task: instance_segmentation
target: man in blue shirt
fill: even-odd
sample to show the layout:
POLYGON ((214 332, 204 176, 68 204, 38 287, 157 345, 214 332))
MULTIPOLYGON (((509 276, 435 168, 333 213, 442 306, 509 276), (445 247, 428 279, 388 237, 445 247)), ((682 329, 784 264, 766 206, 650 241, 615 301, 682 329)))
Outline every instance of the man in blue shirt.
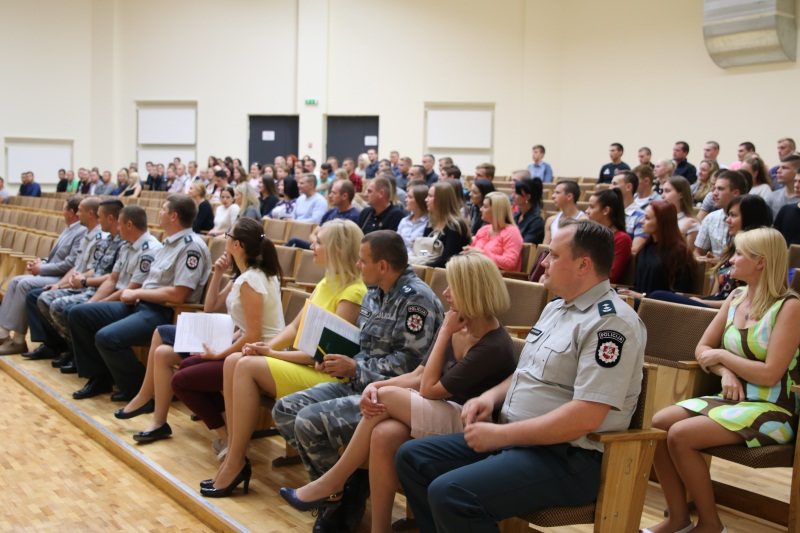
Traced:
POLYGON ((526 167, 530 173, 532 178, 539 178, 544 183, 548 183, 553 181, 553 172, 551 166, 542 160, 545 154, 545 149, 543 145, 537 144, 532 147, 532 156, 533 162, 526 167))
POLYGON ((19 196, 24 196, 41 197, 41 189, 39 184, 34 182, 34 173, 31 171, 26 171, 21 174, 21 183, 19 191, 19 196))

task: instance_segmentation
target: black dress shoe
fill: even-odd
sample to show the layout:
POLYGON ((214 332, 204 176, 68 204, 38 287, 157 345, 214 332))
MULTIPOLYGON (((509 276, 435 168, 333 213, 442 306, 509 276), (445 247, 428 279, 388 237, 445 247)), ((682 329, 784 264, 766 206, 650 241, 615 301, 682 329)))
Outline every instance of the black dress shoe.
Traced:
POLYGON ((26 358, 30 360, 52 359, 57 357, 57 353, 47 346, 43 344, 36 349, 22 354, 22 357, 26 358))
POLYGON ((134 440, 139 443, 148 443, 163 439, 168 438, 172 435, 172 430, 168 423, 165 423, 161 426, 151 431, 147 431, 139 432, 133 435, 134 440))
POLYGON ((118 402, 128 402, 133 399, 134 395, 130 395, 120 391, 112 393, 110 397, 111 401, 118 402))
POLYGON ((112 389, 112 384, 105 378, 94 377, 89 379, 83 388, 73 393, 73 398, 77 400, 89 398, 102 394, 109 393, 112 389))
POLYGON ((154 400, 151 400, 139 408, 134 410, 130 412, 125 412, 123 408, 118 409, 113 415, 118 419, 129 419, 133 418, 142 414, 146 414, 154 412, 154 400))
POLYGON ((63 374, 74 374, 78 372, 77 366, 74 360, 72 360, 60 366, 60 372, 63 374))
POLYGON ((57 356, 55 360, 51 362, 52 367, 56 368, 60 368, 65 365, 73 361, 74 359, 73 355, 69 352, 65 352, 57 356))

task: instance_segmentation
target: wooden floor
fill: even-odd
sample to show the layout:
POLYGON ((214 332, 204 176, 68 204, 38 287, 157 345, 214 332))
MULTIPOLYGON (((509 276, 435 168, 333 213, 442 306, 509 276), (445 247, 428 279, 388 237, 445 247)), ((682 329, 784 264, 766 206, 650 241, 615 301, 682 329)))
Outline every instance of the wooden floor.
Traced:
MULTIPOLYGON (((184 405, 174 403, 169 422, 173 429, 173 438, 143 446, 136 445, 130 436, 147 425, 149 414, 122 422, 111 415, 121 404, 111 403, 107 396, 74 402, 70 394, 82 386, 84 380, 72 375, 62 375, 50 367, 49 361, 28 361, 18 356, 0 357, 0 368, 31 390, 36 397, 0 372, 0 400, 5 407, 0 416, 6 430, 0 464, 0 481, 19 490, 7 497, 0 520, 0 530, 23 529, 49 530, 56 529, 108 530, 115 529, 157 530, 204 530, 198 519, 215 530, 247 530, 273 532, 310 531, 314 517, 289 508, 277 494, 279 486, 298 486, 305 482, 305 470, 299 465, 273 469, 270 461, 283 453, 283 440, 278 437, 255 440, 248 454, 255 468, 249 495, 208 501, 198 494, 198 481, 212 476, 218 464, 209 447, 211 434, 202 423, 192 422, 184 405), (108 515, 99 520, 95 515, 108 515)), ((788 501, 790 470, 771 469, 758 472, 725 462, 713 463, 714 477, 788 501)), ((752 533, 779 531, 783 528, 722 509, 721 515, 730 532, 752 533)), ((663 499, 657 484, 650 484, 641 526, 653 525, 662 517, 663 499)), ((546 530, 572 533, 593 531, 590 525, 546 530)), ((403 516, 403 498, 396 498, 395 519, 403 516)), ((368 532, 368 514, 359 531, 368 532)))

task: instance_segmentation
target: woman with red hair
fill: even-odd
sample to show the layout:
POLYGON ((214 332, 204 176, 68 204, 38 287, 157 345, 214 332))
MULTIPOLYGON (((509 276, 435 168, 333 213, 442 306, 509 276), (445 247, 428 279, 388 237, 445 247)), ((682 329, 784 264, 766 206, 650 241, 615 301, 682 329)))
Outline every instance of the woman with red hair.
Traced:
POLYGON ((691 292, 696 262, 679 229, 676 206, 661 199, 650 203, 645 210, 643 231, 650 236, 636 256, 636 272, 634 290, 623 290, 619 293, 642 299, 648 293, 658 290, 676 292, 691 292))

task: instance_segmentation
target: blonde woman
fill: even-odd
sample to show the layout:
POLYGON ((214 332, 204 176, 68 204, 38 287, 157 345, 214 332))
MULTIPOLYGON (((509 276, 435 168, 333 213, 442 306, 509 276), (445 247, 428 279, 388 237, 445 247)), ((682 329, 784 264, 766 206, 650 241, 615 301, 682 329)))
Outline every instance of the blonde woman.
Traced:
MULTIPOLYGON (((201 483, 201 494, 210 497, 228 496, 235 487, 234 481, 241 480, 246 467, 245 454, 257 420, 261 395, 265 394, 275 399, 323 383, 338 380, 328 374, 315 370, 313 356, 291 348, 297 334, 300 320, 299 315, 270 341, 244 345, 242 353, 233 355, 225 359, 223 389, 229 438, 227 455, 214 479, 201 483)), ((352 220, 335 219, 323 224, 312 237, 312 248, 315 263, 325 267, 325 275, 310 297, 310 302, 355 324, 359 314, 361 303, 367 291, 357 266, 360 244, 364 234, 352 220)))
POLYGON ((444 267, 449 259, 463 250, 471 241, 470 231, 465 221, 460 214, 460 203, 452 186, 445 182, 436 182, 429 188, 426 200, 429 216, 429 224, 423 233, 423 237, 416 239, 413 248, 414 254, 408 261, 433 267, 444 267))
POLYGON ((693 216, 694 209, 691 192, 691 187, 688 181, 682 176, 672 176, 662 185, 662 198, 676 207, 677 211, 678 226, 681 233, 684 237, 689 245, 693 246, 700 224, 693 216))
POLYGON ((139 177, 139 174, 136 172, 130 172, 128 176, 128 180, 127 187, 122 191, 121 196, 126 197, 130 197, 137 198, 141 195, 142 188, 139 177))
POLYGON ((282 488, 281 495, 298 510, 337 506, 346 480, 369 458, 369 469, 373 532, 390 532, 392 504, 399 485, 393 462, 395 453, 401 444, 409 439, 463 431, 460 407, 469 399, 479 395, 512 374, 516 366, 511 339, 496 317, 510 306, 510 298, 499 271, 492 261, 481 254, 473 252, 453 257, 446 265, 447 288, 444 293, 449 309, 428 357, 411 373, 368 385, 361 396, 361 409, 364 416, 341 458, 334 467, 321 477, 297 490, 282 488))
POLYGON ((800 379, 800 368, 797 363, 800 340, 800 300, 787 286, 788 253, 780 232, 770 228, 760 228, 736 234, 731 276, 747 284, 733 291, 706 330, 696 349, 696 357, 703 369, 721 377, 722 390, 719 395, 690 399, 661 410, 654 416, 653 425, 668 432, 667 439, 657 445, 654 466, 663 490, 669 512, 668 518, 650 530, 654 533, 682 531, 725 531, 717 511, 709 471, 701 451, 710 447, 724 445, 745 445, 750 448, 793 442, 798 403, 789 386, 800 379), (697 528, 693 530, 686 497, 687 492, 695 504, 698 517, 697 528))
POLYGON ((255 191, 249 184, 248 182, 243 182, 236 186, 234 199, 239 208, 239 212, 238 217, 245 217, 250 218, 261 221, 260 207, 260 203, 255 191))
POLYGON ((694 203, 702 203, 706 195, 712 191, 713 185, 713 181, 711 178, 715 173, 719 171, 719 164, 714 160, 704 159, 698 166, 698 172, 697 179, 694 184, 690 185, 694 203))
POLYGON ((509 198, 503 192, 491 192, 484 199, 481 209, 482 220, 486 223, 478 231, 472 241, 472 245, 465 249, 475 249, 489 257, 501 270, 514 271, 521 271, 521 254, 523 243, 523 238, 513 219, 509 198))
POLYGON ((194 200, 198 207, 198 212, 192 227, 195 233, 205 233, 212 229, 214 225, 214 214, 210 203, 206 198, 206 188, 202 181, 197 180, 190 185, 188 196, 194 200))

